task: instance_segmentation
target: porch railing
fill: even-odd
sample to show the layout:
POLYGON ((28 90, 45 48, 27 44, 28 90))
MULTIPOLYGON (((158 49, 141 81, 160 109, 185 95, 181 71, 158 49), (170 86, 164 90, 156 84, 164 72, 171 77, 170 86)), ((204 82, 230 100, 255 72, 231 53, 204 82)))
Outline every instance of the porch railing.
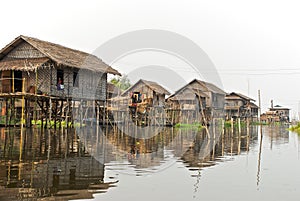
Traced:
MULTIPOLYGON (((25 93, 25 78, 0 78, 0 93, 10 93, 21 92, 25 93)), ((34 92, 35 94, 35 91, 34 92)))

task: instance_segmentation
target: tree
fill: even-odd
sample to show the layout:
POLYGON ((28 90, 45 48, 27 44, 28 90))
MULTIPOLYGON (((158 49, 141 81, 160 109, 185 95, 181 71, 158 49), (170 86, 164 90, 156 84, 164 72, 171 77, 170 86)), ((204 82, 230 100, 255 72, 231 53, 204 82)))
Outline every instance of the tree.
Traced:
POLYGON ((131 87, 131 84, 129 79, 127 75, 123 74, 125 75, 115 77, 110 80, 110 83, 114 84, 115 86, 119 88, 123 91, 129 89, 127 88, 131 87))

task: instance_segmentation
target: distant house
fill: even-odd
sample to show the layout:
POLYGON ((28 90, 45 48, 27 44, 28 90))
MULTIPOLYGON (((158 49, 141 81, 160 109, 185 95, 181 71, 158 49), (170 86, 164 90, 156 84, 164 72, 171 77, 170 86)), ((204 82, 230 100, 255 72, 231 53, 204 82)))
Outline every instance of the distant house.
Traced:
POLYGON ((95 56, 84 52, 68 48, 60 45, 21 35, 10 43, 0 51, 0 64, 1 78, 0 93, 8 93, 21 92, 24 84, 25 92, 32 93, 45 94, 51 96, 63 98, 86 99, 92 99, 106 101, 106 93, 107 73, 120 75, 119 72, 103 62, 102 60, 95 56), (23 83, 23 78, 26 81, 23 83))
POLYGON ((276 105, 276 106, 269 108, 269 110, 262 114, 261 115, 261 121, 268 123, 281 122, 289 123, 288 122, 290 121, 289 114, 290 109, 288 108, 283 107, 279 105, 276 105))
POLYGON ((107 84, 107 98, 108 100, 115 97, 119 96, 122 92, 120 88, 119 88, 113 84, 109 82, 107 84))
POLYGON ((236 118, 240 118, 244 119, 248 118, 252 120, 256 120, 258 116, 258 107, 254 102, 255 100, 244 95, 239 93, 233 92, 228 94, 227 94, 225 98, 225 105, 226 119, 236 118))
POLYGON ((122 97, 127 97, 130 99, 129 103, 133 106, 139 103, 143 103, 148 105, 150 107, 164 107, 165 105, 165 96, 170 94, 165 88, 155 82, 141 79, 138 81, 133 85, 121 94, 122 97))
POLYGON ((184 110, 190 109, 195 110, 201 112, 203 111, 208 119, 211 119, 211 117, 219 117, 223 116, 224 103, 226 94, 223 90, 211 83, 195 79, 190 82, 178 90, 173 94, 167 98, 167 101, 169 108, 184 110))

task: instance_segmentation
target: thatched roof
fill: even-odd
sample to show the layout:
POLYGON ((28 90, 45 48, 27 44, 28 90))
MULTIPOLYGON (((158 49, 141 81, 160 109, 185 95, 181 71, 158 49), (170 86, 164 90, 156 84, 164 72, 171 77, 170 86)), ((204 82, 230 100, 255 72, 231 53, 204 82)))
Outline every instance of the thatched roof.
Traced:
POLYGON ((30 71, 34 70, 38 67, 42 66, 44 64, 49 61, 49 58, 31 58, 29 59, 18 59, 10 60, 0 61, 0 71, 9 70, 15 70, 26 71, 30 71))
POLYGON ((243 99, 249 101, 255 101, 255 100, 247 96, 240 93, 232 92, 226 95, 226 97, 227 100, 232 100, 243 99))
POLYGON ((250 107, 253 108, 258 108, 256 109, 260 108, 255 104, 252 102, 250 102, 250 107))
POLYGON ((214 85, 214 84, 203 81, 201 80, 195 79, 193 80, 178 90, 172 95, 169 98, 173 96, 175 96, 183 91, 187 88, 192 89, 196 92, 200 93, 205 92, 212 92, 218 94, 226 95, 226 92, 225 92, 221 89, 214 85))
POLYGON ((160 85, 158 83, 151 81, 149 81, 141 79, 133 85, 121 94, 123 95, 127 95, 127 93, 131 91, 133 89, 139 84, 143 84, 147 86, 152 90, 157 93, 160 94, 170 95, 169 91, 168 91, 160 85))
POLYGON ((186 88, 177 93, 172 95, 171 96, 167 98, 167 100, 172 101, 182 101, 195 100, 196 96, 198 95, 198 96, 207 98, 208 96, 202 92, 200 91, 188 88, 186 88))
POLYGON ((19 70, 34 70, 49 60, 51 60, 59 66, 66 66, 80 69, 84 69, 93 71, 98 72, 103 72, 120 75, 120 73, 105 63, 100 59, 94 55, 62 46, 60 45, 30 37, 24 36, 21 35, 14 40, 6 46, 0 51, 0 70, 6 70, 10 69, 19 70), (18 58, 3 61, 3 58, 11 52, 15 48, 23 42, 25 42, 29 44, 43 55, 43 59, 40 55, 37 59, 33 57, 29 58, 16 59, 18 58))
POLYGON ((118 95, 121 94, 122 90, 120 88, 109 82, 107 84, 107 92, 109 93, 118 95))

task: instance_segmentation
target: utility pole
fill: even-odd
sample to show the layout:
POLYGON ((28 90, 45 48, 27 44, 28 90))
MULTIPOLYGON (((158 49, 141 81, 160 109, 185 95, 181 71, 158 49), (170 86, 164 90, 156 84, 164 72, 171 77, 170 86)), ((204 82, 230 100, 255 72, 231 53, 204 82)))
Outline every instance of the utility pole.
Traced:
POLYGON ((261 99, 260 90, 258 90, 258 94, 259 106, 259 123, 261 123, 261 117, 260 119, 261 113, 261 99))

